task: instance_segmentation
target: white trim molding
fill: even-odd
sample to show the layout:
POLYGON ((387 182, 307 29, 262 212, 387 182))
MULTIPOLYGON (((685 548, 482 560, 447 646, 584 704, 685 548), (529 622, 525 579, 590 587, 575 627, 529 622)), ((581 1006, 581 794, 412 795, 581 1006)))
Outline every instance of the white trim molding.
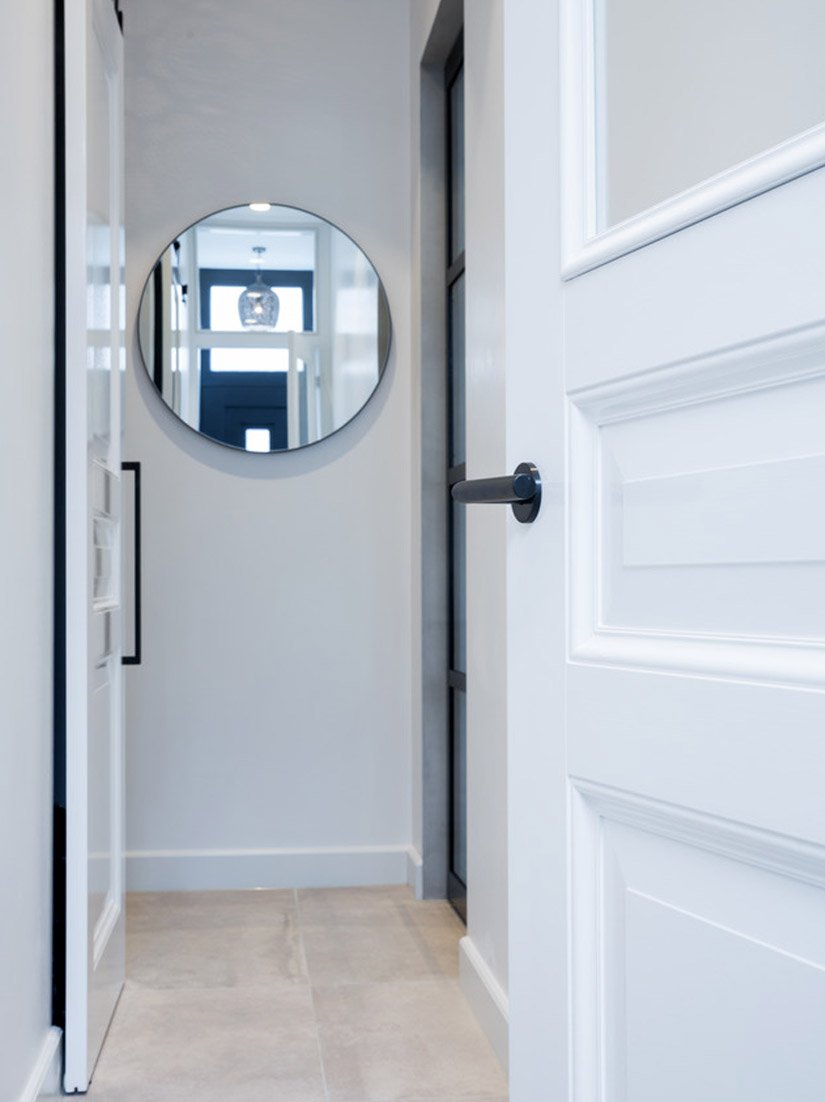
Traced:
POLYGON ((503 1069, 507 1074, 509 1063, 509 999, 490 968, 469 936, 464 936, 459 943, 459 977, 460 987, 472 1011, 489 1041, 503 1069))
MULTIPOLYGON (((593 825, 607 821, 624 824, 642 831, 710 852, 776 875, 792 878, 820 889, 825 888, 825 846, 809 841, 645 796, 579 777, 570 776, 574 836, 579 840, 579 855, 586 853, 586 867, 588 878, 599 858, 596 832, 585 828, 583 816, 593 825)), ((574 850, 573 867, 580 870, 582 866, 574 850)))
POLYGON ((816 126, 729 168, 610 228, 603 227, 603 199, 598 170, 598 100, 596 10, 599 0, 563 0, 561 13, 562 133, 562 212, 563 278, 569 279, 626 254, 825 165, 825 124, 816 126))
POLYGON ((62 1031, 57 1027, 50 1027, 44 1038, 37 1059, 26 1084, 16 1102, 38 1102, 38 1099, 58 1095, 60 1091, 60 1079, 62 1055, 62 1031))
POLYGON ((413 892, 417 900, 421 900, 424 898, 423 891, 423 860, 421 855, 417 848, 410 846, 407 850, 407 883, 413 892))
POLYGON ((126 853, 127 891, 240 890, 258 888, 309 888, 396 885, 408 884, 412 850, 404 845, 384 846, 353 846, 313 848, 232 849, 132 851, 126 853))

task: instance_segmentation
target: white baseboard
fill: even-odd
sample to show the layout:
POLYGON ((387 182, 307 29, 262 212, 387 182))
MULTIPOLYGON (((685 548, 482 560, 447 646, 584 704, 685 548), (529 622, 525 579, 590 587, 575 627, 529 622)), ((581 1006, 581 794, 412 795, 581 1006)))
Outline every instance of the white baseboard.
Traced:
POLYGON ((465 936, 459 943, 460 955, 459 965, 460 987, 489 1041, 505 1073, 508 1071, 509 1055, 509 1002, 507 996, 469 936, 465 936))
POLYGON ((47 1096, 57 1096, 60 1092, 62 1031, 56 1027, 51 1027, 44 1038, 37 1059, 26 1084, 17 1102, 35 1102, 47 1096))
POLYGON ((409 880, 409 846, 394 846, 227 850, 134 851, 126 852, 126 883, 128 891, 221 890, 229 889, 345 887, 407 884, 409 880))
POLYGON ((423 860, 419 851, 414 847, 409 847, 407 851, 407 883, 413 892, 417 900, 423 899, 423 860))

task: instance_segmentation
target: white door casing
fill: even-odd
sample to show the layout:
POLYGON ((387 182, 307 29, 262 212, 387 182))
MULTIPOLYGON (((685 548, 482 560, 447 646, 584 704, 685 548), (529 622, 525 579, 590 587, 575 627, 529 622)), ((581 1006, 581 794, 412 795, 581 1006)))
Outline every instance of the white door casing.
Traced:
POLYGON ((825 812, 825 513, 825 170, 824 128, 818 127, 618 225, 598 232, 588 196, 597 195, 598 149, 594 86, 605 57, 594 47, 592 2, 565 0, 564 169, 564 362, 569 448, 567 751, 570 808, 572 1097, 578 1102, 818 1101, 825 1088, 825 812))
POLYGON ((67 758, 66 1042, 64 1087, 67 1092, 86 1091, 124 978, 123 837, 123 730, 121 616, 121 465, 123 341, 123 54, 120 30, 111 0, 66 0, 66 327, 67 665, 67 758))

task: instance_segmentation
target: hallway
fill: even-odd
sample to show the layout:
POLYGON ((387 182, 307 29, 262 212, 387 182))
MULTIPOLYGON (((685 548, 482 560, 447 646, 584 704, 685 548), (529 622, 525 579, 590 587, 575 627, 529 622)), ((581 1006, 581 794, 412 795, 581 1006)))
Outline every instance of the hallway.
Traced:
POLYGON ((88 1097, 95 1102, 384 1102, 505 1102, 505 1079, 457 984, 458 943, 464 928, 444 901, 416 902, 406 887, 285 891, 137 894, 128 897, 127 982, 88 1097))

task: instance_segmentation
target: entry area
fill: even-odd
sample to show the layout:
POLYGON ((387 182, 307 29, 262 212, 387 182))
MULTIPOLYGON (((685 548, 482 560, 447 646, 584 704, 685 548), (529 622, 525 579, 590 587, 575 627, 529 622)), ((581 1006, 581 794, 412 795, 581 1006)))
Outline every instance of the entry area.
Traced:
POLYGON ((497 1060, 457 985, 458 942, 465 929, 446 900, 416 902, 407 887, 340 889, 138 893, 127 896, 127 980, 88 1095, 95 1102, 397 1102, 505 1102, 508 1090, 497 1060))

